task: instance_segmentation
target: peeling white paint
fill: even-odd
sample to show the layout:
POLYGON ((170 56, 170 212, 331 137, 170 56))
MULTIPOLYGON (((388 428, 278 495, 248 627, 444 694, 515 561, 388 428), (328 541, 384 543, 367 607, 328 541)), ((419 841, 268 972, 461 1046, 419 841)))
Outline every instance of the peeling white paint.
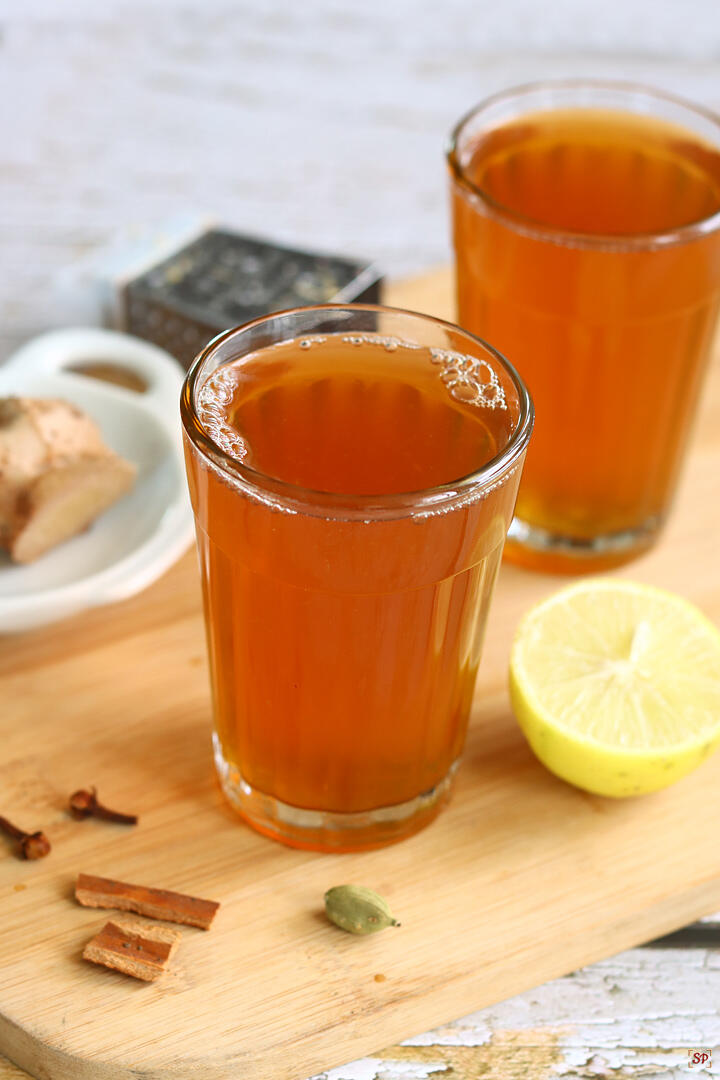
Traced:
POLYGON ((492 1039, 492 1030, 488 1021, 480 1014, 474 1014, 478 1018, 473 1020, 469 1017, 403 1041, 403 1046, 464 1046, 469 1047, 485 1045, 492 1039))
MULTIPOLYGON (((402 1042, 404 1047, 490 1047, 494 1034, 499 1036, 497 1053, 510 1059, 519 1047, 532 1047, 537 1030, 557 1034, 559 1063, 548 1067, 548 1080, 570 1077, 580 1080, 618 1080, 633 1077, 655 1080, 686 1080, 720 1073, 720 950, 665 948, 644 948, 623 953, 513 998, 402 1042), (688 1050, 709 1047, 716 1052, 712 1069, 688 1070, 688 1050), (502 1033, 528 1031, 528 1038, 504 1047, 502 1033)), ((428 1080, 449 1071, 447 1062, 394 1062, 381 1056, 358 1061, 312 1080, 428 1080)), ((479 1080, 474 1074, 461 1075, 455 1066, 451 1080, 479 1080)))
POLYGON ((447 1071, 447 1065, 441 1062, 436 1065, 406 1063, 376 1058, 366 1058, 309 1079, 311 1080, 425 1080, 429 1077, 447 1071))

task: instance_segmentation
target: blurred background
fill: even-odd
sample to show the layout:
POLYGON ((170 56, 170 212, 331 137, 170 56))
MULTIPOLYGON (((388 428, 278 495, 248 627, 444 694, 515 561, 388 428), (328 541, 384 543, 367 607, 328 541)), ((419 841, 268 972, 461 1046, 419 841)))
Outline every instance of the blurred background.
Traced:
POLYGON ((388 275, 412 273, 448 260, 449 250, 443 149, 450 126, 475 101, 508 85, 549 76, 593 75, 642 80, 720 109, 720 5, 717 0, 507 0, 484 4, 472 0, 151 0, 0 0, 0 93, 4 132, 0 152, 0 357, 42 329, 90 320, 77 264, 122 236, 171 227, 170 222, 204 217, 280 241, 376 260, 388 275))

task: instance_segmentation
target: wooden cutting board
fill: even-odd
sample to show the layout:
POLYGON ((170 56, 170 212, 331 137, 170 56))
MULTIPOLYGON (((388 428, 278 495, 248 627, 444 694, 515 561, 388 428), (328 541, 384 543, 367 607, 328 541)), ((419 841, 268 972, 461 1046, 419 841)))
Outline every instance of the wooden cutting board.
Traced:
MULTIPOLYGON (((158 1080, 300 1080, 671 930, 720 907, 720 753, 672 789, 643 799, 615 802, 582 793, 553 778, 533 759, 511 716, 506 689, 507 654, 517 620, 529 606, 559 586, 560 580, 503 566, 492 610, 467 750, 452 804, 429 829, 396 847, 356 856, 325 856, 288 850, 249 831, 224 804, 214 780, 209 747, 209 698, 195 553, 190 553, 164 579, 135 599, 40 631, 0 641, 0 809, 27 827, 46 829, 54 846, 49 859, 23 864, 0 841, 0 1051, 35 1076, 55 1080, 119 1080, 141 1076, 158 1080), (82 962, 82 946, 104 922, 104 913, 80 908, 71 897, 78 871, 182 890, 223 902, 211 932, 186 929, 174 973, 149 986, 82 962), (370 885, 386 896, 404 925, 371 938, 351 938, 326 923, 321 895, 329 886, 349 880, 370 885), (63 808, 72 789, 96 783, 108 803, 140 813, 137 829, 69 820, 63 808)), ((622 573, 679 591, 720 621, 720 501, 720 364, 713 365, 689 465, 670 526, 658 549, 622 573)), ((388 302, 443 314, 451 312, 449 275, 444 272, 389 289, 388 302)))

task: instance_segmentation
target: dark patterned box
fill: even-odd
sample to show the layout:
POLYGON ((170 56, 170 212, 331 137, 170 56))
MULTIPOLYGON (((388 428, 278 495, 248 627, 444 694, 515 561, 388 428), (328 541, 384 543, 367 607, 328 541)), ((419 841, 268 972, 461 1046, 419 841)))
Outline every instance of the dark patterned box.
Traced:
POLYGON ((306 252, 224 230, 211 229, 123 285, 119 304, 122 328, 167 350, 186 367, 210 339, 221 331, 273 311, 315 303, 381 302, 381 276, 372 265, 334 256, 306 252))

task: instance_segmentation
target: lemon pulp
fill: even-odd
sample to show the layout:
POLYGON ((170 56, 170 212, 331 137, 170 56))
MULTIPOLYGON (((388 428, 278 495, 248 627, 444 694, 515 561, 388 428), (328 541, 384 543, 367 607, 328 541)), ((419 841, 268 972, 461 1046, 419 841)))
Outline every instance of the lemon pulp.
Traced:
POLYGON ((535 754, 553 772, 577 786, 602 795, 621 796, 645 793, 667 786, 696 767, 720 740, 720 632, 689 602, 664 590, 623 580, 593 579, 566 587, 532 609, 521 622, 513 644, 510 669, 511 700, 519 722, 535 754))

